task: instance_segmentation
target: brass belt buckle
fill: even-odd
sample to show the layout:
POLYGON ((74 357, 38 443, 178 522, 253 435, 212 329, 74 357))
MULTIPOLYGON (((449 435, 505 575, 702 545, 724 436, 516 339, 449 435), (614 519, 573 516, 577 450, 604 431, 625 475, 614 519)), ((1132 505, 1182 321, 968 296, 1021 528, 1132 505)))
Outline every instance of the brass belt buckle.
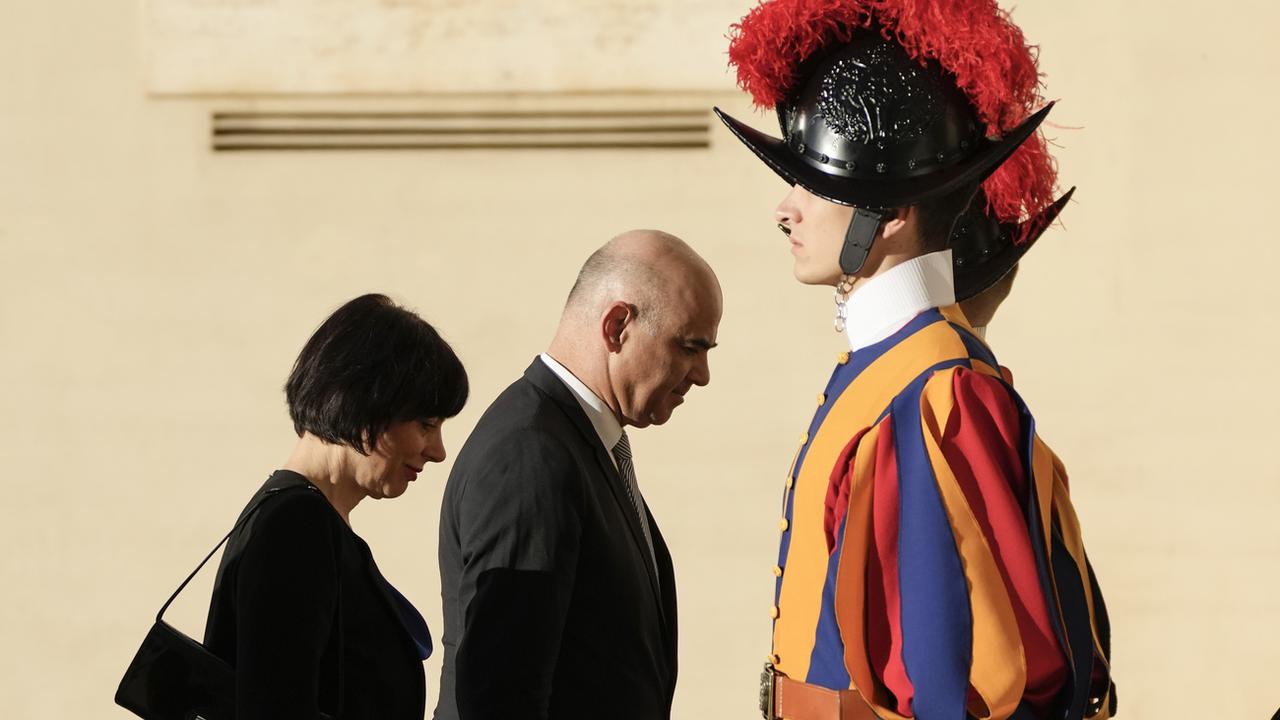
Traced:
POLYGON ((777 677, 773 663, 765 663, 760 679, 759 700, 759 707, 764 720, 775 720, 776 681, 777 677))

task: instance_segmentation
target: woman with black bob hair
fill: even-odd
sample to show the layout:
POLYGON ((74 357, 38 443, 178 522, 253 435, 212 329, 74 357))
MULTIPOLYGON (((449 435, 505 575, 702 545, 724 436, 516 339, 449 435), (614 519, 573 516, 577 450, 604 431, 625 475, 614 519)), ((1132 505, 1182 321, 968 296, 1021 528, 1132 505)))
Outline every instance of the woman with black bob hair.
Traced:
POLYGON ((368 294, 350 301, 333 313, 309 339, 296 361, 285 388, 289 411, 300 440, 283 468, 273 473, 240 515, 244 521, 231 536, 215 582, 205 636, 205 646, 235 668, 237 720, 339 717, 346 719, 421 720, 425 710, 425 683, 422 662, 431 652, 431 639, 423 617, 380 573, 366 543, 349 528, 349 513, 364 498, 392 498, 403 494, 427 463, 445 460, 441 424, 461 411, 468 394, 468 379, 460 360, 429 323, 380 294, 368 294))

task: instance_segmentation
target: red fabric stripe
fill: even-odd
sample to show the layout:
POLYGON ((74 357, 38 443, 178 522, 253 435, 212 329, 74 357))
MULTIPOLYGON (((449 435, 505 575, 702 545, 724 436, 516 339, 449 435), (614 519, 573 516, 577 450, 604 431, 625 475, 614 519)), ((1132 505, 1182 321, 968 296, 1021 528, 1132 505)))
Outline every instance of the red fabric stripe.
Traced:
POLYGON ((955 404, 945 432, 942 450, 989 544, 1012 602, 1027 660, 1027 687, 1024 697, 1033 704, 1043 706, 1053 699, 1066 681, 1067 673, 1064 654, 1057 643, 1046 600, 1040 585, 1035 558, 1024 514, 1027 482, 1020 450, 1022 444, 1019 412, 1004 386, 995 378, 961 368, 954 373, 953 389, 955 404))
POLYGON ((898 531, 899 509, 898 474, 891 419, 887 417, 880 425, 877 440, 872 505, 874 531, 867 569, 867 638, 869 661, 874 672, 896 701, 897 711, 904 716, 912 716, 911 703, 914 691, 902 658, 903 643, 902 639, 898 571, 898 531))
POLYGON ((824 501, 824 530, 828 555, 833 552, 840 523, 847 513, 848 509, 852 470, 851 465, 859 444, 868 430, 864 429, 848 442, 840 454, 829 477, 828 491, 824 501))

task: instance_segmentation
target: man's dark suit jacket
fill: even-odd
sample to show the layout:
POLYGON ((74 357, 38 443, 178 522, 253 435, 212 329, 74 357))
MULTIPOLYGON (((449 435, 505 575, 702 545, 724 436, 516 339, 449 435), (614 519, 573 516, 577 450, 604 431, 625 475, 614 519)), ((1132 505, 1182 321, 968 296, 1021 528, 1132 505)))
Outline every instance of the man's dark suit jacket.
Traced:
MULTIPOLYGON (((204 638, 209 651, 236 667, 236 719, 241 720, 316 719, 320 713, 335 714, 341 704, 341 720, 421 720, 425 711, 425 679, 418 647, 394 592, 381 575, 366 544, 346 524, 321 493, 301 475, 279 469, 250 500, 246 512, 269 493, 276 493, 230 538, 217 573, 204 638)), ((422 642, 429 643, 424 625, 416 628, 422 642)))
POLYGON ((648 517, 660 578, 656 576, 637 516, 611 458, 572 392, 539 358, 490 406, 459 454, 449 478, 442 503, 439 548, 445 629, 443 642, 445 654, 436 720, 521 720, 527 718, 641 720, 669 719, 676 676, 676 606, 671 558, 652 516, 648 517))

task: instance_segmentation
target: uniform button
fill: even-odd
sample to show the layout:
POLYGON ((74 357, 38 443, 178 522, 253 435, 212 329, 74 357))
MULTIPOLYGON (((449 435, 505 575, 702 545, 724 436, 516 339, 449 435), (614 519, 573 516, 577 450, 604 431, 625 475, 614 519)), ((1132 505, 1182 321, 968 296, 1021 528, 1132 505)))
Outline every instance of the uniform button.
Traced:
POLYGON ((786 518, 782 518, 779 522, 779 527, 780 531, 785 532, 789 529, 789 523, 786 518))
POLYGON ((803 445, 807 443, 809 439, 809 434, 807 433, 803 433, 800 439, 800 444, 803 445))
POLYGON ((788 476, 786 480, 785 485, 788 489, 792 488, 794 484, 794 480, 792 477, 788 476))
POLYGON ((776 666, 780 663, 780 657, 776 654, 772 654, 767 658, 770 663, 776 666))
POLYGON ((770 614, 771 618, 776 619, 779 617, 779 608, 776 606, 772 606, 770 609, 770 614))
POLYGON ((775 565, 773 569, 773 572, 776 577, 781 577, 783 573, 782 567, 775 565))
POLYGON ((842 365, 847 363, 850 357, 850 353, 846 351, 841 353, 837 357, 838 363, 842 365))
POLYGON ((821 393, 817 395, 817 404, 820 406, 826 404, 827 397, 825 393, 821 393))

